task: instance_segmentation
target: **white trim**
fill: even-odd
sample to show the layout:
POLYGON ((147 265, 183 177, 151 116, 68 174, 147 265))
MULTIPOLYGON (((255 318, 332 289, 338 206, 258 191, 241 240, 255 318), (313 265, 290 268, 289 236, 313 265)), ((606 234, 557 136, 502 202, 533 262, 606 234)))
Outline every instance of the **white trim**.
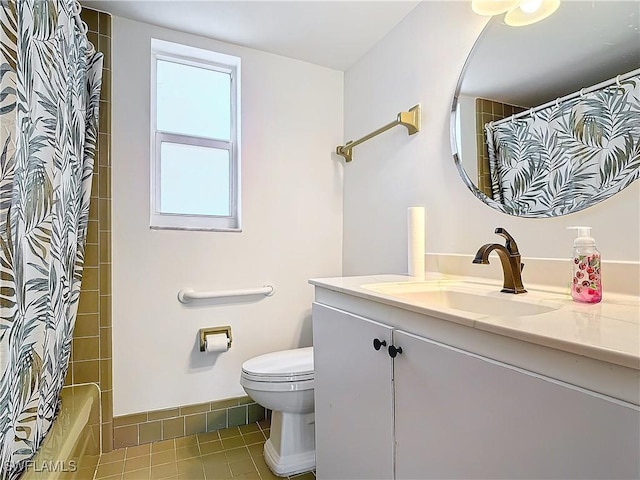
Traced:
POLYGON ((223 149, 231 151, 233 149, 233 145, 231 141, 223 140, 212 138, 170 133, 161 131, 156 131, 156 141, 159 143, 163 142, 180 144, 214 148, 223 149))
POLYGON ((228 231, 241 232, 241 200, 240 177, 241 160, 240 97, 240 58, 197 48, 156 39, 151 39, 151 67, 150 144, 151 148, 150 203, 150 228, 157 229, 228 231), (172 62, 227 73, 231 78, 230 88, 231 92, 231 120, 230 139, 218 139, 165 132, 157 130, 157 64, 159 60, 172 62), (180 144, 210 147, 229 151, 230 164, 229 175, 229 202, 230 216, 172 214, 160 212, 160 145, 162 141, 180 144))
POLYGON ((164 55, 170 58, 178 57, 186 60, 190 60, 196 63, 201 64, 205 63, 222 65, 228 68, 239 68, 241 63, 240 58, 233 56, 198 48, 152 38, 151 41, 151 47, 152 55, 164 55))
POLYGON ((232 75, 235 70, 235 67, 229 67, 228 65, 217 62, 199 61, 192 58, 180 55, 169 55, 159 52, 154 54, 157 60, 180 64, 217 72, 232 75))

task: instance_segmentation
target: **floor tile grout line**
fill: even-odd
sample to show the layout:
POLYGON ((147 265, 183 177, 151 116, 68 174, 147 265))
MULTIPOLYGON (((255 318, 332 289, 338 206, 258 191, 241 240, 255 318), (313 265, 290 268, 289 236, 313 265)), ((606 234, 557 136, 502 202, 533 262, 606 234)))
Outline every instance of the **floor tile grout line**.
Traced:
MULTIPOLYGON (((224 448, 223 439, 218 430, 216 436, 208 438, 209 442, 205 442, 196 434, 179 438, 187 438, 193 435, 194 439, 193 442, 185 443, 178 446, 177 439, 172 439, 172 446, 168 448, 154 452, 152 444, 157 442, 152 442, 147 453, 142 455, 130 456, 130 448, 134 448, 137 446, 125 447, 124 455, 122 459, 104 463, 102 464, 115 463, 121 463, 121 473, 116 475, 121 478, 126 474, 134 471, 143 470, 149 468, 150 470, 154 467, 178 462, 180 460, 192 460, 197 459, 201 460, 206 456, 201 448, 201 445, 215 441, 220 442, 220 451, 210 453, 223 453, 240 448, 244 448, 248 450, 250 446, 264 444, 267 436, 267 432, 270 428, 270 425, 267 425, 269 428, 263 428, 259 421, 250 425, 256 425, 256 429, 244 432, 239 427, 235 427, 234 434, 224 438, 227 439, 238 437, 242 439, 243 445, 230 448, 224 448), (149 466, 127 472, 124 471, 126 460, 141 457, 149 457, 149 466), (154 465, 151 465, 151 459, 152 455, 166 452, 172 449, 174 453, 175 460, 154 465), (178 459, 177 450, 197 444, 197 456, 185 457, 178 459), (247 444, 246 436, 258 432, 262 433, 262 440, 247 444)), ((249 458, 254 469, 254 473, 260 478, 263 477, 256 462, 257 456, 255 457, 249 451, 249 458)), ((229 468, 231 463, 225 454, 225 460, 224 464, 229 468)), ((206 476, 206 472, 203 462, 202 467, 203 469, 202 474, 206 476)), ((201 432, 204 433, 214 433, 212 432, 201 432)))
POLYGON ((256 463, 254 458, 250 453, 249 457, 251 460, 257 473, 258 473, 258 475, 262 480, 262 474, 261 476, 260 471, 257 464, 256 463))

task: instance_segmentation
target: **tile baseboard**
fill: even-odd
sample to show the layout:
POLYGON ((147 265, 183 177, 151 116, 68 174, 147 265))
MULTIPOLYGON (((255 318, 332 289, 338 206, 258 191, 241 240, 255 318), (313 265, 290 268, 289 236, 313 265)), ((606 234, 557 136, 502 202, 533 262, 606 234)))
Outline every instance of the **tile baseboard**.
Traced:
POLYGON ((247 396, 243 396, 224 400, 138 413, 113 418, 114 434, 114 448, 128 447, 200 433, 210 432, 257 422, 267 417, 265 408, 254 402, 247 396))

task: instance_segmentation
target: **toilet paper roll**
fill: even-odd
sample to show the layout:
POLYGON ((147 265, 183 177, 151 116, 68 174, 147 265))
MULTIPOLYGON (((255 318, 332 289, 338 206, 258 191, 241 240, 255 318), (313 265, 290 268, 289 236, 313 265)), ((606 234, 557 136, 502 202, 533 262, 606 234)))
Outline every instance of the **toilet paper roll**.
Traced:
POLYGON ((227 352, 229 345, 229 340, 226 334, 222 333, 218 333, 216 334, 210 334, 205 337, 206 352, 210 353, 214 353, 227 352))
POLYGON ((407 224, 408 232, 408 274, 413 277, 424 278, 425 268, 425 207, 409 207, 407 224))

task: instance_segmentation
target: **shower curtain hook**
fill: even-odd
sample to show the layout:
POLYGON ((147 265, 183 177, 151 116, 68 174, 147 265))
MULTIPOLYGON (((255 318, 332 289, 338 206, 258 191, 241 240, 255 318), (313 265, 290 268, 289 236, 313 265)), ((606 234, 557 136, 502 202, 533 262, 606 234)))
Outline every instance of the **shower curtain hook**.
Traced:
POLYGON ((620 82, 620 75, 617 75, 615 81, 618 88, 622 88, 622 86, 620 82))
POLYGON ((558 98, 560 97, 556 98, 555 103, 556 108, 560 108, 560 98, 558 98))
POLYGON ((537 119, 535 112, 533 107, 532 107, 529 112, 529 116, 533 118, 534 120, 537 119))
POLYGON ((584 100, 584 88, 581 88, 579 93, 582 100, 583 98, 584 100))

